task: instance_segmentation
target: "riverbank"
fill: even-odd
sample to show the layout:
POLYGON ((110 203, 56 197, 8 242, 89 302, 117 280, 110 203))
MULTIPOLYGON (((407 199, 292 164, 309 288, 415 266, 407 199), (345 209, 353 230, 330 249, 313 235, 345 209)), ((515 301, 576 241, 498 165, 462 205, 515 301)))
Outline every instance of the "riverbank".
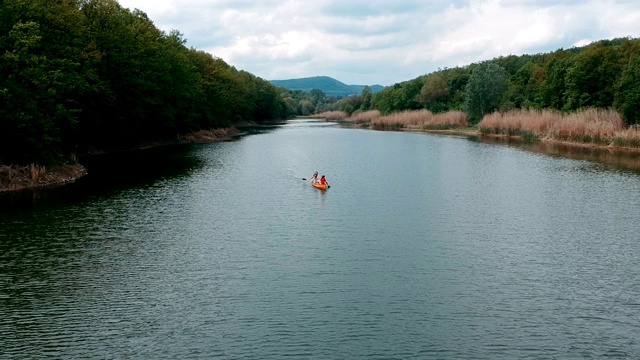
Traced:
POLYGON ((542 138, 534 140, 526 140, 520 135, 489 134, 483 133, 477 128, 470 128, 450 129, 443 129, 439 130, 433 129, 412 129, 406 128, 400 130, 412 132, 424 132, 438 134, 459 136, 472 137, 492 138, 497 139, 508 139, 516 141, 522 141, 539 142, 549 144, 555 144, 570 147, 590 149, 596 149, 605 150, 613 152, 636 153, 640 153, 640 148, 631 146, 625 146, 617 145, 613 142, 609 143, 603 143, 583 142, 566 140, 562 140, 551 138, 542 138))
POLYGON ((87 174, 86 168, 79 164, 67 164, 48 167, 39 165, 32 164, 27 166, 0 166, 0 192, 20 191, 22 190, 40 188, 52 186, 62 185, 74 182, 87 174))
MULTIPOLYGON (((79 179, 88 174, 87 168, 78 163, 73 164, 68 164, 52 166, 46 166, 33 164, 25 166, 10 165, 0 165, 0 193, 5 192, 11 192, 59 186, 75 182, 79 179)), ((177 144, 204 143, 227 140, 241 133, 235 126, 231 127, 208 130, 202 130, 190 134, 178 136, 175 141, 171 141, 148 143, 142 144, 135 148, 126 151, 132 151, 177 144)))

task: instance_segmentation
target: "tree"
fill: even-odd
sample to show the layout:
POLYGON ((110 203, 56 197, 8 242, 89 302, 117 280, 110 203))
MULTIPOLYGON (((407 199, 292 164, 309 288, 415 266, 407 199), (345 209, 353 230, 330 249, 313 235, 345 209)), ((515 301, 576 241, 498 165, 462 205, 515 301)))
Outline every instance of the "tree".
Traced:
POLYGON ((450 94, 448 85, 441 74, 431 74, 425 78, 424 84, 420 90, 419 99, 422 103, 423 107, 433 112, 439 112, 446 111, 447 108, 446 103, 450 94))
POLYGON ((503 96, 509 87, 509 73, 502 67, 493 63, 482 63, 472 70, 470 79, 466 86, 466 92, 465 111, 472 123, 476 123, 480 121, 483 116, 498 109, 502 101, 503 96))
POLYGON ((315 110, 315 108, 313 104, 310 100, 304 99, 299 102, 298 107, 298 113, 305 116, 313 114, 315 110))
POLYGON ((547 66, 547 71, 541 92, 541 107, 559 110, 563 109, 566 102, 566 80, 567 73, 571 65, 569 59, 552 59, 547 66))
POLYGON ((310 92, 310 100, 316 108, 322 105, 326 102, 326 95, 322 90, 318 89, 312 89, 310 92))
POLYGON ((365 86, 362 91, 361 94, 362 102, 360 110, 362 111, 366 111, 371 110, 372 106, 372 91, 370 87, 369 86, 365 86))
POLYGON ((616 90, 615 102, 614 103, 615 108, 619 109, 628 124, 640 124, 640 53, 630 63, 622 74, 621 78, 616 90))
POLYGON ((1 3, 0 28, 0 162, 22 164, 31 162, 46 163, 57 162, 74 150, 75 131, 81 109, 81 95, 85 90, 88 78, 86 66, 89 57, 84 54, 86 43, 84 21, 74 1, 62 1, 50 2, 38 1, 6 0, 1 3))
POLYGON ((621 56, 617 53, 616 47, 611 46, 607 46, 603 43, 598 43, 588 47, 574 58, 572 62, 572 67, 568 69, 566 76, 566 84, 567 88, 565 110, 575 110, 585 107, 609 108, 613 103, 615 90, 615 85, 622 72, 621 56))

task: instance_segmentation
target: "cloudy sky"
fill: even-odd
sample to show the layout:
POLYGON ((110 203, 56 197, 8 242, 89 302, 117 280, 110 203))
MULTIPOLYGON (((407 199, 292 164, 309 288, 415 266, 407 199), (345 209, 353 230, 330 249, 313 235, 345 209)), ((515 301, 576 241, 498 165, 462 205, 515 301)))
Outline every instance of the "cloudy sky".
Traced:
POLYGON ((174 29, 184 34, 188 46, 208 52, 240 70, 244 70, 267 80, 277 80, 324 75, 330 76, 348 84, 370 85, 377 84, 387 86, 444 68, 460 66, 501 56, 531 54, 584 45, 594 41, 619 37, 640 37, 640 0, 352 0, 117 0, 124 8, 143 10, 157 27, 168 32, 174 29))

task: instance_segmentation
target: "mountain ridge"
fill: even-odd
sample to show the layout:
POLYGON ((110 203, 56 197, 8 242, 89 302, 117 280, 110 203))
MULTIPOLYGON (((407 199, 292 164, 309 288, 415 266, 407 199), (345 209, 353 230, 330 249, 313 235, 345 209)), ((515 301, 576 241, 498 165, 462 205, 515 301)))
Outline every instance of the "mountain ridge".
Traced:
POLYGON ((369 86, 374 94, 384 88, 382 85, 348 85, 333 78, 328 76, 315 76, 313 77, 297 78, 293 79, 277 80, 269 80, 269 82, 276 86, 286 88, 290 90, 299 90, 308 92, 315 89, 318 89, 324 92, 327 96, 344 97, 361 94, 365 86, 369 86))

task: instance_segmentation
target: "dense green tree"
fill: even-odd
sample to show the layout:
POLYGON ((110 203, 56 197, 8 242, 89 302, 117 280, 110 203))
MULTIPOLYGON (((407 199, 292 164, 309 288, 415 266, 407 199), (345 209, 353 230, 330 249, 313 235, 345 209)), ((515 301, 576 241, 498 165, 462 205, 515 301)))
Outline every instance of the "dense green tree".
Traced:
POLYGON ((362 104, 362 96, 358 95, 353 95, 340 100, 339 103, 339 110, 344 112, 350 115, 355 111, 361 108, 362 104))
POLYGON ((509 85, 509 73, 502 67, 493 63, 487 62, 479 65, 472 70, 470 79, 466 87, 466 94, 465 111, 472 123, 476 123, 480 121, 483 116, 498 109, 507 90, 509 85))
POLYGON ((420 109, 423 107, 420 103, 419 95, 422 88, 423 81, 420 77, 412 80, 392 85, 394 86, 387 87, 374 95, 372 103, 374 107, 382 113, 387 114, 398 111, 407 110, 420 109))
POLYGON ((448 109, 446 103, 450 95, 449 87, 441 73, 435 73, 425 77, 424 83, 419 94, 419 99, 422 103, 423 107, 435 113, 445 111, 448 109))
POLYGON ((304 99, 299 102, 297 110, 298 114, 304 115, 305 116, 313 114, 315 111, 315 107, 311 101, 307 99, 304 99))
POLYGON ((572 60, 572 65, 568 70, 565 79, 567 85, 565 110, 575 110, 585 107, 592 107, 605 108, 609 107, 613 104, 615 89, 615 85, 622 72, 623 66, 621 62, 621 58, 614 47, 605 45, 604 43, 598 43, 587 48, 572 60))
POLYGON ((614 105, 617 109, 619 109, 628 124, 640 124, 640 54, 633 58, 621 76, 621 78, 616 90, 614 105))
POLYGON ((84 37, 83 20, 72 1, 41 2, 14 0, 6 0, 1 3, 0 46, 0 162, 8 163, 45 162, 57 161, 65 154, 73 150, 74 146, 67 140, 72 139, 77 120, 77 116, 81 109, 79 99, 88 81, 83 72, 86 59, 83 55, 84 37))
POLYGON ((541 103, 542 107, 556 109, 563 109, 566 103, 566 81, 567 73, 570 67, 570 63, 569 60, 563 59, 553 59, 547 66, 547 70, 544 83, 541 92, 541 103))
POLYGON ((373 95, 371 87, 367 86, 365 86, 362 91, 361 94, 362 102, 360 110, 362 111, 366 111, 371 110, 372 106, 372 99, 373 95))
POLYGON ((143 143, 171 139, 182 133, 207 128, 226 126, 237 120, 258 121, 287 116, 287 106, 277 89, 269 82, 233 68, 220 59, 185 46, 186 41, 178 31, 163 32, 141 11, 124 9, 114 0, 1 0, 0 5, 0 164, 37 162, 48 163, 62 160, 73 153, 134 147, 143 143))
POLYGON ((326 95, 322 90, 318 89, 312 89, 310 92, 310 100, 316 108, 317 107, 321 106, 327 101, 327 97, 326 95))

